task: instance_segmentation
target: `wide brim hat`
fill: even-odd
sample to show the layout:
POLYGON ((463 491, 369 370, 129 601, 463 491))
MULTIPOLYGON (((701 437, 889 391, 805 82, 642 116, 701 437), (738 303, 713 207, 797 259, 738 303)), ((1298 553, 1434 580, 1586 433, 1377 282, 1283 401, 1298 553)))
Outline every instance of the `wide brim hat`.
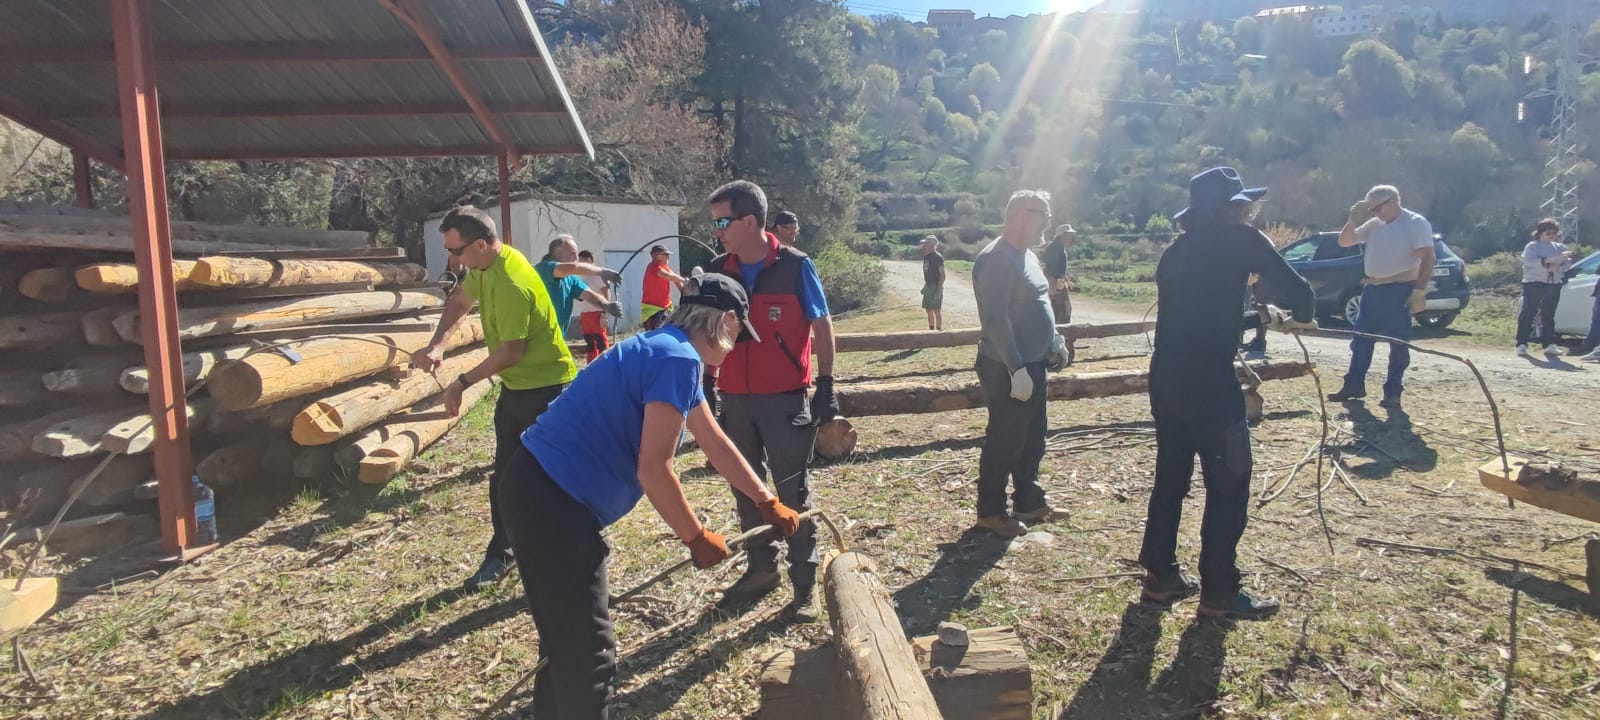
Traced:
POLYGON ((1189 205, 1172 216, 1175 221, 1187 216, 1196 217, 1206 217, 1231 202, 1238 201, 1259 201, 1268 191, 1267 187, 1247 188, 1235 168, 1223 166, 1207 170, 1192 177, 1189 184, 1189 205))

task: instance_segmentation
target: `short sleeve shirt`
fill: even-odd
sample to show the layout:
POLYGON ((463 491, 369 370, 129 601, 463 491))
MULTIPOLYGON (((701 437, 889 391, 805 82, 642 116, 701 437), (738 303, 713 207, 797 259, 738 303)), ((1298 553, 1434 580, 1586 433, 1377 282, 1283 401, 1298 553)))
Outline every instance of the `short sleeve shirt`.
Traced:
POLYGON ((1433 231, 1430 223, 1422 215, 1403 209, 1401 214, 1393 223, 1385 223, 1380 219, 1374 217, 1354 230, 1357 241, 1365 245, 1364 256, 1364 269, 1368 278, 1383 278, 1409 272, 1414 273, 1418 270, 1420 261, 1414 254, 1415 250, 1432 247, 1433 231))
POLYGON ((942 255, 936 251, 924 255, 923 265, 924 279, 925 283, 931 285, 942 283, 942 272, 944 267, 945 261, 942 255))
POLYGON ((522 390, 553 386, 570 382, 576 374, 576 365, 560 332, 556 312, 538 274, 523 255, 508 244, 503 244, 499 258, 488 269, 470 271, 463 285, 464 290, 479 303, 487 346, 493 350, 502 342, 524 340, 524 353, 516 364, 499 372, 507 389, 522 390))
POLYGON ((651 403, 665 403, 684 416, 703 401, 701 360, 682 329, 671 325, 626 339, 588 365, 575 380, 521 436, 522 443, 538 461, 549 477, 575 500, 592 511, 602 527, 613 523, 634 508, 643 493, 637 474, 645 407, 651 403))
POLYGON ((556 261, 551 258, 541 262, 535 267, 554 304, 559 322, 559 331, 564 335, 570 322, 573 306, 588 288, 587 284, 577 275, 571 275, 561 278, 555 277, 556 261))

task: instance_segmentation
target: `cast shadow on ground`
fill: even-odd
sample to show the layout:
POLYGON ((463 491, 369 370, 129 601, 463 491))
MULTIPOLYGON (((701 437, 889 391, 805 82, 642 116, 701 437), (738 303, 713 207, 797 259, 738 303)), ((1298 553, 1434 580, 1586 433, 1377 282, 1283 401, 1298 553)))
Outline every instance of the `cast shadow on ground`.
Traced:
POLYGON ((282 529, 265 538, 263 544, 287 546, 306 551, 318 537, 332 530, 353 525, 373 513, 385 513, 445 491, 458 485, 486 484, 492 468, 489 464, 461 469, 456 473, 419 487, 409 483, 405 490, 386 492, 390 486, 354 482, 324 484, 325 498, 316 512, 316 517, 298 525, 282 529))
MULTIPOLYGON (((738 634, 721 640, 674 667, 672 671, 628 692, 617 695, 611 703, 612 717, 656 717, 672 708, 686 692, 726 666, 729 660, 754 647, 784 633, 792 625, 779 612, 752 624, 738 634)), ((708 608, 696 624, 680 633, 674 632, 627 655, 620 661, 617 675, 620 679, 641 673, 658 666, 672 655, 670 651, 683 644, 689 635, 696 635, 728 616, 708 608)))
POLYGON ((1350 467, 1351 476, 1364 479, 1377 479, 1389 477, 1398 469, 1416 473, 1430 472, 1437 466, 1438 454, 1415 430, 1410 417, 1403 409, 1388 409, 1386 418, 1380 420, 1364 402, 1355 401, 1343 404, 1359 438, 1343 445, 1349 453, 1372 461, 1350 467))
POLYGON ((1519 572, 1503 568, 1489 568, 1484 571, 1485 577, 1491 581, 1510 589, 1514 588, 1519 589, 1529 597, 1539 601, 1571 612, 1585 614, 1594 617, 1600 617, 1600 604, 1588 593, 1565 583, 1550 580, 1523 572, 1519 572))
POLYGON ((955 541, 939 545, 941 555, 925 575, 894 593, 893 600, 905 630, 912 636, 929 634, 957 608, 973 609, 981 605, 981 598, 972 594, 973 587, 1006 553, 1011 541, 979 528, 968 528, 955 541))
MULTIPOLYGON (((911 445, 887 446, 869 452, 859 453, 841 462, 857 462, 862 463, 910 458, 914 458, 930 452, 963 450, 982 447, 985 438, 981 436, 951 439, 911 445)), ((1148 418, 1140 420, 1096 425, 1081 425, 1053 428, 1046 432, 1046 441, 1065 434, 1078 434, 1100 430, 1109 431, 1154 428, 1154 421, 1148 418)), ((977 461, 974 457, 972 465, 975 474, 977 461)), ((819 465, 827 463, 819 458, 819 465)))
POLYGON ((339 639, 314 642, 282 656, 235 672, 222 685, 166 704, 141 716, 145 720, 176 718, 262 717, 271 714, 290 692, 300 697, 315 697, 350 686, 363 677, 398 666, 482 628, 507 620, 526 610, 526 601, 520 593, 499 603, 487 605, 435 629, 418 632, 392 647, 365 655, 361 649, 388 636, 420 616, 431 614, 465 596, 463 589, 452 587, 401 607, 362 628, 339 639))
POLYGON ((1225 641, 1234 624, 1195 619, 1183 632, 1174 661, 1151 683, 1155 649, 1161 635, 1161 617, 1167 611, 1164 607, 1135 602, 1126 607, 1117 634, 1089 678, 1056 720, 1099 720, 1168 717, 1199 717, 1215 705, 1226 656, 1225 641))
POLYGON ((1583 372, 1584 368, 1569 363, 1560 356, 1552 356, 1540 354, 1530 354, 1522 357, 1531 365, 1536 368, 1566 372, 1583 372))

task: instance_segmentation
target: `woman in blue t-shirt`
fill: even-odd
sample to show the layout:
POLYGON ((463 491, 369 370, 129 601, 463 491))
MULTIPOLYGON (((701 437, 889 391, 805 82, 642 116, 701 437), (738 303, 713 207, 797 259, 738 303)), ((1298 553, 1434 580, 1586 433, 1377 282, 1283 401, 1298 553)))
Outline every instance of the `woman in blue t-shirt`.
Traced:
POLYGON ((522 436, 523 448, 508 463, 498 492, 503 517, 538 633, 540 656, 550 662, 538 677, 533 708, 536 717, 581 720, 605 718, 615 672, 615 640, 609 615, 606 562, 610 549, 601 531, 627 513, 644 495, 688 549, 697 568, 708 568, 730 556, 723 537, 701 525, 688 504, 672 464, 685 422, 711 463, 733 487, 756 502, 765 521, 786 537, 797 531, 799 516, 776 498, 722 432, 703 398, 702 365, 720 365, 742 333, 754 334, 748 319, 748 296, 738 281, 721 274, 705 274, 686 281, 677 310, 666 326, 625 340, 589 364, 522 436))

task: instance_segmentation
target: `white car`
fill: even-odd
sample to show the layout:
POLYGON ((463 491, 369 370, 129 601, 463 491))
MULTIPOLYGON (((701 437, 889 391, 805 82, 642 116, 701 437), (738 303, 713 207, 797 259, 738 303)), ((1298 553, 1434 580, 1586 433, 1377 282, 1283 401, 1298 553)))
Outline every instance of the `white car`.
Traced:
POLYGON ((1567 282, 1562 288, 1555 315, 1555 329, 1558 334, 1584 338, 1590 329, 1597 277, 1600 277, 1600 252, 1596 252, 1577 263, 1567 272, 1567 282))

